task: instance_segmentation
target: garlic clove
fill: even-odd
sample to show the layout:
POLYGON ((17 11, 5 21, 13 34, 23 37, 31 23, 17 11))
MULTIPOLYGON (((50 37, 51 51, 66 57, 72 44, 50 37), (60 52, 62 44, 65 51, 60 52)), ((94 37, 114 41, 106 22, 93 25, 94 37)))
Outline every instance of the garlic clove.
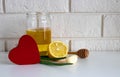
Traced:
POLYGON ((71 55, 67 57, 66 60, 67 63, 71 63, 75 64, 78 60, 78 56, 76 55, 71 55))

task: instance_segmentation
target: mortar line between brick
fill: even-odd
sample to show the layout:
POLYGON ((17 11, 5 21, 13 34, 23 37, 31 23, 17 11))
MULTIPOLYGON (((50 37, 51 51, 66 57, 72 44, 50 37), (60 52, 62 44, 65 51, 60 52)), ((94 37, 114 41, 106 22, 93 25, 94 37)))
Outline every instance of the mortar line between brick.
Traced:
POLYGON ((3 7, 3 12, 6 13, 5 1, 5 0, 2 1, 3 7))
POLYGON ((69 0, 69 13, 71 13, 71 0, 69 0))
POLYGON ((105 36, 104 35, 104 15, 102 15, 101 24, 101 37, 105 36))
MULTIPOLYGON (((63 13, 70 14, 68 13, 75 14, 77 13, 82 14, 97 14, 95 15, 99 14, 102 15, 100 14, 109 15, 120 15, 120 13, 101 13, 89 12, 73 12, 69 11, 71 12, 48 12, 51 14, 60 14, 58 13, 65 14, 63 13)), ((28 12, 7 12, 4 14, 26 14, 28 12)), ((71 10, 70 8, 69 10, 71 10)))
POLYGON ((5 39, 4 46, 5 52, 7 52, 7 41, 5 39))

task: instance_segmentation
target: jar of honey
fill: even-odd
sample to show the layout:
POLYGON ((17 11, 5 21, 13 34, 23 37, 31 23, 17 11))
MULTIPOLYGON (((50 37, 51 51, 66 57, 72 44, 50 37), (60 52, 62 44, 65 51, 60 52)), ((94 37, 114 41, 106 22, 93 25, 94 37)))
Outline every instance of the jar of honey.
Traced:
POLYGON ((33 38, 36 42, 41 56, 47 56, 48 54, 48 47, 51 41, 51 34, 50 21, 49 14, 47 13, 39 13, 41 14, 33 13, 28 13, 27 16, 28 23, 27 21, 28 25, 26 26, 28 27, 26 31, 27 35, 30 35, 32 38, 33 36, 33 38))

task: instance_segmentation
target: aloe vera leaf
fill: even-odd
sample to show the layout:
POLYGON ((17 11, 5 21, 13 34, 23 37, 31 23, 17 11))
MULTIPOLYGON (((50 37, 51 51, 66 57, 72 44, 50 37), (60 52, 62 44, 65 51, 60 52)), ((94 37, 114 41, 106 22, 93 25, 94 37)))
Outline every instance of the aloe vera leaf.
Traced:
POLYGON ((47 56, 41 56, 40 59, 43 60, 54 60, 52 61, 60 60, 65 58, 67 57, 59 58, 50 58, 47 56))
POLYGON ((65 65, 72 65, 72 63, 58 63, 47 60, 41 60, 40 62, 41 64, 50 65, 62 66, 65 65))

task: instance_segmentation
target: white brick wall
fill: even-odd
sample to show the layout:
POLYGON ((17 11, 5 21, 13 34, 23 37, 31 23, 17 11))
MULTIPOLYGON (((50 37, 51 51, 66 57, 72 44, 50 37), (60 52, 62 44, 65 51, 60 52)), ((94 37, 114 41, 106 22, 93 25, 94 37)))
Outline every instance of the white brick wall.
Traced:
POLYGON ((0 51, 5 51, 5 41, 1 39, 0 40, 0 51))
POLYGON ((64 13, 62 14, 53 14, 52 17, 52 26, 51 24, 53 32, 53 37, 100 37, 101 35, 101 15, 84 14, 76 13, 64 13))
POLYGON ((4 13, 3 12, 2 0, 0 0, 0 13, 4 13))
POLYGON ((9 51, 18 45, 19 39, 10 39, 6 41, 7 45, 6 46, 6 50, 9 51))
POLYGON ((42 11, 57 12, 68 12, 69 7, 68 6, 68 1, 70 0, 16 0, 10 1, 12 0, 6 0, 6 12, 22 12, 33 11, 37 11, 42 12, 42 11))
POLYGON ((120 8, 119 10, 120 6, 120 1, 118 0, 73 0, 71 1, 72 5, 71 3, 72 7, 71 5, 72 9, 71 7, 72 11, 73 12, 120 12, 120 8))
POLYGON ((89 49, 91 51, 104 51, 102 50, 107 51, 115 51, 113 50, 117 51, 120 50, 120 39, 113 39, 103 38, 105 39, 101 38, 93 39, 94 38, 91 38, 87 39, 80 39, 78 40, 79 39, 75 40, 72 41, 72 45, 71 48, 72 46, 72 51, 77 51, 78 49, 85 48, 89 49))
POLYGON ((107 37, 120 37, 120 14, 118 15, 105 15, 104 18, 104 36, 107 37))
POLYGON ((20 38, 24 33, 25 35, 26 25, 26 12, 31 11, 41 12, 46 11, 51 12, 50 14, 52 18, 51 22, 52 22, 51 28, 53 33, 52 34, 53 40, 61 40, 71 47, 70 49, 74 51, 78 50, 80 48, 87 48, 90 50, 94 50, 96 51, 101 50, 99 51, 105 50, 103 51, 112 50, 112 51, 116 50, 120 51, 120 0, 0 0, 0 51, 8 50, 8 51, 17 45, 19 37, 20 38), (71 45, 67 44, 69 43, 69 40, 71 40, 71 45))
POLYGON ((18 37, 19 37, 25 33, 26 27, 26 15, 24 14, 1 14, 0 17, 0 28, 1 26, 0 31, 1 35, 0 33, 0 38, 14 38, 15 36, 15 38, 18 37))

